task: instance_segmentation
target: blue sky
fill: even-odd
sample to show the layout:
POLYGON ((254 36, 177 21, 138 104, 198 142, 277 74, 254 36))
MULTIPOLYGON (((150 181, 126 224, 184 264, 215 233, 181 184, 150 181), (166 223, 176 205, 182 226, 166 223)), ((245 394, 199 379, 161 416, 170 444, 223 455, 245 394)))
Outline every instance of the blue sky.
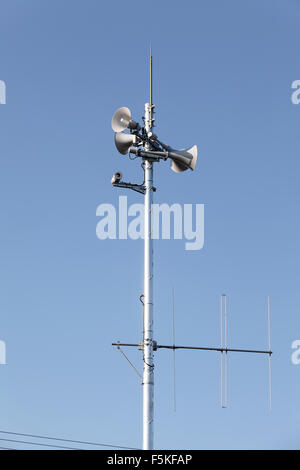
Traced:
MULTIPOLYGON (((7 366, 0 366, 0 429, 89 440, 133 447, 141 447, 141 387, 138 378, 110 343, 115 340, 134 342, 141 339, 141 310, 138 298, 142 291, 143 249, 142 240, 99 240, 96 236, 96 207, 101 203, 117 204, 119 195, 127 194, 112 187, 109 180, 115 170, 121 170, 127 179, 139 182, 142 177, 140 165, 115 151, 110 123, 113 112, 120 106, 129 106, 137 120, 143 115, 144 104, 148 99, 148 52, 151 39, 154 58, 154 96, 158 137, 177 148, 198 144, 198 164, 195 172, 173 173, 166 162, 155 166, 155 202, 205 204, 205 245, 201 251, 185 251, 183 240, 155 241, 155 339, 163 344, 171 341, 171 286, 176 290, 176 340, 183 345, 219 345, 219 295, 225 291, 229 297, 229 346, 259 348, 267 347, 267 295, 271 296, 273 367, 273 412, 268 411, 267 358, 261 357, 229 356, 229 408, 223 411, 219 405, 219 358, 216 353, 177 352, 177 413, 172 412, 172 357, 169 351, 156 352, 155 427, 156 448, 238 448, 299 449, 299 403, 300 367, 291 363, 291 341, 300 338, 299 289, 299 164, 300 106, 291 104, 291 83, 299 78, 300 4, 295 0, 171 1, 131 4, 127 2, 10 0, 0 2, 0 77, 7 85, 7 105, 0 105, 1 140, 0 202, 1 220, 0 245, 0 337, 7 345, 7 366)), ((127 355, 142 370, 140 351, 129 350, 127 355)), ((129 203, 143 202, 139 194, 127 193, 129 203)))

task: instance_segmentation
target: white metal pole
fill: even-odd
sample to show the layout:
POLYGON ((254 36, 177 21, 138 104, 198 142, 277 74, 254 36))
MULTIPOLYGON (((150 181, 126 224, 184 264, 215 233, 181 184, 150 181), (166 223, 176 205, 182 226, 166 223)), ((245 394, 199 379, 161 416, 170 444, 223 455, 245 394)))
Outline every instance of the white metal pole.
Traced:
MULTIPOLYGON (((154 369, 153 346, 153 258, 151 214, 153 190, 153 162, 146 159, 144 161, 145 183, 144 226, 144 313, 143 336, 143 357, 144 361, 143 376, 143 450, 149 450, 153 449, 154 405, 154 369)), ((151 109, 149 103, 145 103, 145 128, 146 132, 150 132, 151 126, 151 109)))

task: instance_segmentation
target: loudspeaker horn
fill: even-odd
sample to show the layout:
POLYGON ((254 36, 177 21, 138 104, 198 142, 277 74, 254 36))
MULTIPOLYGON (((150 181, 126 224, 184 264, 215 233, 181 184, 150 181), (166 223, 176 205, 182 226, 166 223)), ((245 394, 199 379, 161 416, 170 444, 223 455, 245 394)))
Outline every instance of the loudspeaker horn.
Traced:
POLYGON ((169 151, 169 156, 172 160, 171 167, 174 172, 182 172, 188 169, 194 170, 197 162, 197 146, 195 145, 187 149, 177 150, 173 150, 173 149, 169 151))
POLYGON ((112 128, 113 130, 118 133, 123 131, 127 128, 132 129, 138 129, 140 128, 139 124, 135 121, 131 119, 131 111, 126 107, 120 107, 114 114, 112 118, 112 124, 111 122, 112 128))
POLYGON ((121 154, 126 155, 128 152, 131 145, 136 143, 136 135, 132 134, 126 134, 122 132, 116 132, 114 137, 115 145, 117 149, 121 154))

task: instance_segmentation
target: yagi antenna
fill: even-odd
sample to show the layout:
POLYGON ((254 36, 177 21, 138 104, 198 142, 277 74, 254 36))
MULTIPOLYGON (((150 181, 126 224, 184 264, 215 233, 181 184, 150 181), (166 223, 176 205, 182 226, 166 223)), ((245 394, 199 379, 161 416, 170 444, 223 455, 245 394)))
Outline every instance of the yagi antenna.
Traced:
MULTIPOLYGON (((253 354, 268 355, 269 371, 269 388, 270 410, 272 410, 272 383, 271 360, 271 356, 273 353, 271 350, 271 334, 270 311, 270 299, 268 296, 268 350, 232 348, 228 348, 228 298, 226 294, 222 294, 220 300, 220 319, 221 333, 220 338, 221 342, 220 347, 192 346, 183 346, 175 344, 174 307, 174 288, 172 291, 172 333, 173 345, 165 345, 157 344, 154 340, 154 345, 153 350, 156 351, 159 349, 168 349, 173 350, 173 373, 174 407, 176 407, 175 392, 175 351, 179 349, 187 350, 208 351, 221 352, 221 408, 228 408, 228 353, 244 353, 253 354)), ((131 346, 140 347, 142 344, 132 344, 116 342, 111 344, 114 346, 131 346)))

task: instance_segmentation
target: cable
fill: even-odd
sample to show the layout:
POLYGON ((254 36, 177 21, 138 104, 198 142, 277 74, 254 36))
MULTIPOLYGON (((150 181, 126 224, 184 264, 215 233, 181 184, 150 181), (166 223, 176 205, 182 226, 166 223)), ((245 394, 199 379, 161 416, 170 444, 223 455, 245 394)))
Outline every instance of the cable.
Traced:
POLYGON ((138 158, 137 156, 135 157, 131 157, 130 155, 132 154, 129 154, 129 159, 133 161, 134 160, 138 158))
POLYGON ((116 445, 106 444, 102 443, 98 443, 86 441, 73 440, 69 439, 39 435, 28 434, 24 433, 11 432, 2 430, 0 430, 0 433, 5 434, 9 434, 19 436, 29 437, 43 439, 68 442, 73 443, 89 445, 107 447, 124 449, 131 450, 139 450, 141 449, 131 447, 116 445))
POLYGON ((0 441, 3 441, 17 443, 33 445, 41 446, 45 447, 58 448, 68 450, 81 450, 83 449, 74 448, 63 446, 55 445, 40 443, 25 441, 9 439, 0 438, 0 441))

